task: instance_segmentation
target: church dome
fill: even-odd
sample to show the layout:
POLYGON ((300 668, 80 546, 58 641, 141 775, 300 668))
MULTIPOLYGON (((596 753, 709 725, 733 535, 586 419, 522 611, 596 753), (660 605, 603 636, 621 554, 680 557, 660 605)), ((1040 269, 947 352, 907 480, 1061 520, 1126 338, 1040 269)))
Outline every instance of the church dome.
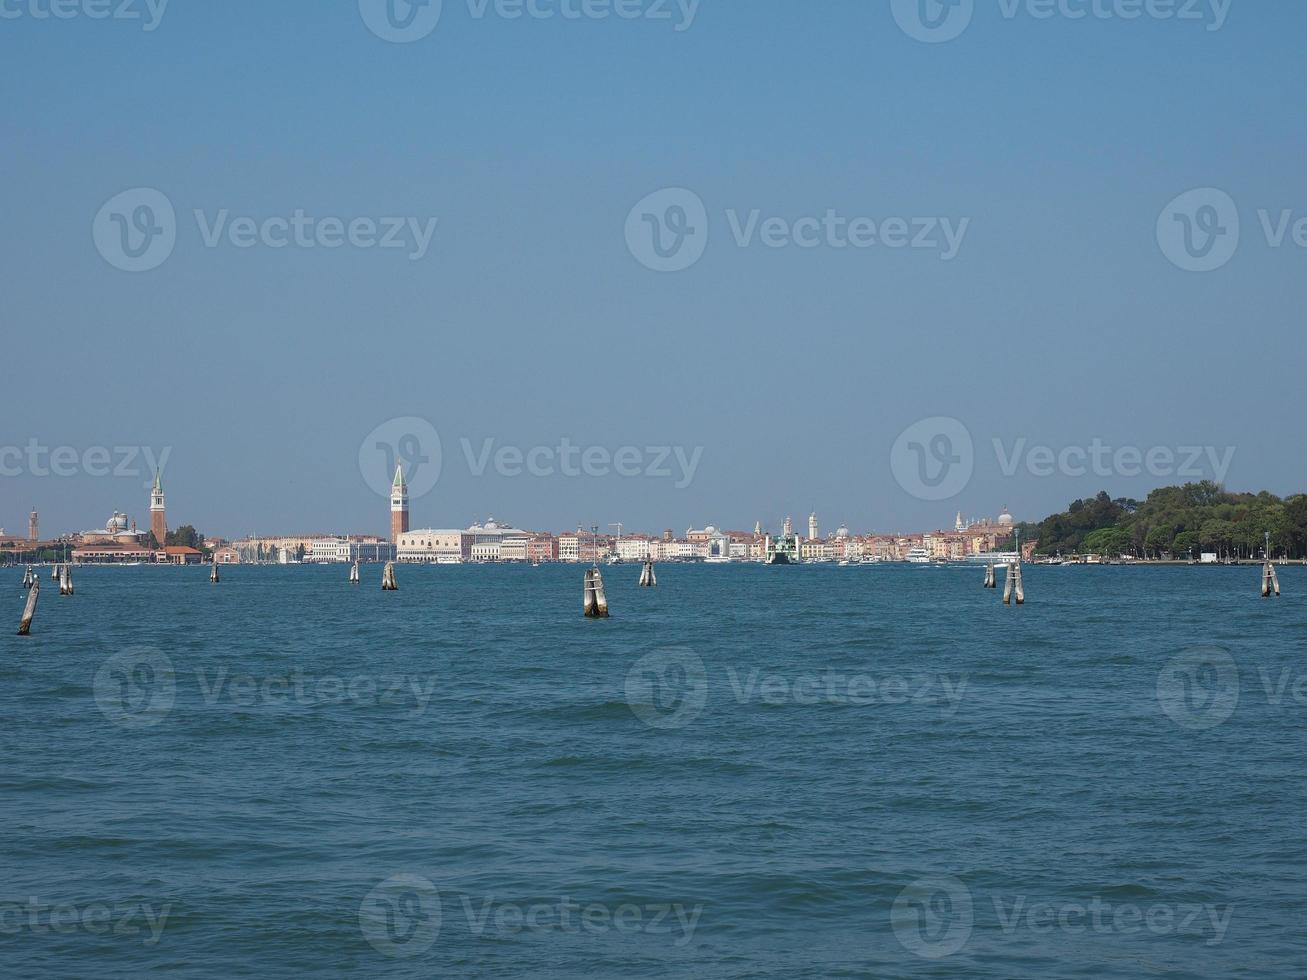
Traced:
POLYGON ((841 524, 836 532, 836 538, 846 539, 850 536, 850 532, 848 526, 841 524))
POLYGON ((1005 508, 1004 512, 999 515, 998 520, 998 524, 1001 526, 1011 526, 1014 524, 1014 520, 1011 514, 1005 508))

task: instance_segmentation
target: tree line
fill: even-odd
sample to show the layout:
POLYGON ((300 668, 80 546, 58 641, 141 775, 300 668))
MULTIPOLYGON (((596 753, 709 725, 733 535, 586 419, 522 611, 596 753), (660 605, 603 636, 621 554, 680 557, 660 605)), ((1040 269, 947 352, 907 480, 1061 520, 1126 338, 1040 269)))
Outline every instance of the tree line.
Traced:
POLYGON ((1266 533, 1270 534, 1271 557, 1307 558, 1307 493, 1282 498, 1269 493, 1231 493, 1212 481, 1156 489, 1142 502, 1128 498, 1112 498, 1106 493, 1073 502, 1066 512, 1052 515, 1037 523, 1021 524, 1023 539, 1038 541, 1038 554, 1098 554, 1110 557, 1128 556, 1147 559, 1184 559, 1204 552, 1215 553, 1222 558, 1259 558, 1265 550, 1266 533))

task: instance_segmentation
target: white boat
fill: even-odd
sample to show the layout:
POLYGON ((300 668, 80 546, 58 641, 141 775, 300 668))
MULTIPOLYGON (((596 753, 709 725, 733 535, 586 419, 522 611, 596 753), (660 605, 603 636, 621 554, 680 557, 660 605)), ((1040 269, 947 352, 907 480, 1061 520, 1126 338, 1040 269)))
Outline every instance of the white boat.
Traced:
POLYGON ((928 564, 932 561, 930 554, 925 548, 920 547, 909 550, 905 560, 914 564, 928 564))

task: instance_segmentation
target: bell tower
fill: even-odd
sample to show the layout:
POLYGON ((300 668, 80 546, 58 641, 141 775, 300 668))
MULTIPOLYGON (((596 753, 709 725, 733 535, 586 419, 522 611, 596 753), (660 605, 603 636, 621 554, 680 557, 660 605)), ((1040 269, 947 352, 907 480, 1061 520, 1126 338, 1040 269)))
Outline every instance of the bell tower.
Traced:
POLYGON ((37 511, 34 507, 29 516, 28 541, 35 542, 39 540, 39 519, 37 511))
POLYGON ((159 473, 156 470, 156 476, 151 493, 150 513, 151 525, 151 531, 161 549, 166 543, 167 529, 164 494, 159 473))
POLYGON ((399 535, 407 532, 409 528, 408 490, 400 464, 397 468, 392 485, 391 498, 391 531, 390 538, 392 544, 397 544, 399 535))

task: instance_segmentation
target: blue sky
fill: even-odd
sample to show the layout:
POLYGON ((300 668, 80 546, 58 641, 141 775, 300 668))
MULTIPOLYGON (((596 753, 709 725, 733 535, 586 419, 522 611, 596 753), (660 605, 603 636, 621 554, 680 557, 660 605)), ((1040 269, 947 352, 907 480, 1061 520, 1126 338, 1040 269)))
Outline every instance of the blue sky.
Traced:
POLYGON ((1209 0, 1194 7, 1202 20, 1121 17, 1130 0, 1098 0, 1109 16, 1073 19, 1079 0, 1044 18, 1016 0, 976 0, 970 26, 947 43, 921 43, 898 26, 889 2, 701 2, 686 30, 673 19, 509 18, 449 0, 429 36, 392 44, 370 31, 357 3, 168 3, 157 23, 86 16, 40 18, 49 0, 6 0, 0 25, 5 231, 0 237, 0 322, 9 377, 0 447, 71 447, 79 459, 59 477, 12 454, 0 459, 0 527, 21 531, 34 504, 47 533, 99 525, 117 507, 145 523, 147 472, 104 476, 84 462, 92 447, 168 449, 169 520, 221 534, 385 529, 388 507, 360 466, 360 447, 391 419, 425 418, 440 436, 440 479, 412 505, 414 525, 462 526, 486 514, 544 529, 613 521, 644 528, 770 523, 817 508, 825 524, 889 531, 947 524, 955 511, 1037 518, 1097 489, 1143 497, 1151 487, 1215 474, 1209 461, 1169 478, 1113 462, 1106 476, 1027 465, 1030 447, 1173 449, 1211 446, 1230 487, 1303 491, 1307 438, 1300 424, 1306 247, 1268 242, 1259 216, 1305 218, 1303 8, 1299 3, 1233 0, 1218 30, 1209 0), (731 230, 756 210, 758 219, 967 219, 965 237, 951 259, 927 248, 740 245, 731 230), (424 255, 414 248, 237 247, 225 231, 236 219, 292 218, 297 209, 314 218, 438 221, 424 255), (636 202, 664 188, 688 188, 705 205, 707 249, 688 269, 656 273, 641 263, 623 231, 636 202), (1169 202, 1194 188, 1219 188, 1237 206, 1239 249, 1214 271, 1184 271, 1159 248, 1158 222, 1169 202), (103 256, 92 229, 107 201, 135 187, 157 190, 176 208, 176 246, 157 268, 127 273, 103 256), (974 464, 958 493, 932 501, 904 486, 890 459, 900 432, 935 416, 958 420, 974 442, 974 464), (566 441, 604 454, 632 446, 627 475, 564 475, 557 460, 518 475, 511 454, 566 441), (697 459, 692 475, 657 457, 662 446, 697 459), (213 248, 204 236, 227 214, 213 248))

